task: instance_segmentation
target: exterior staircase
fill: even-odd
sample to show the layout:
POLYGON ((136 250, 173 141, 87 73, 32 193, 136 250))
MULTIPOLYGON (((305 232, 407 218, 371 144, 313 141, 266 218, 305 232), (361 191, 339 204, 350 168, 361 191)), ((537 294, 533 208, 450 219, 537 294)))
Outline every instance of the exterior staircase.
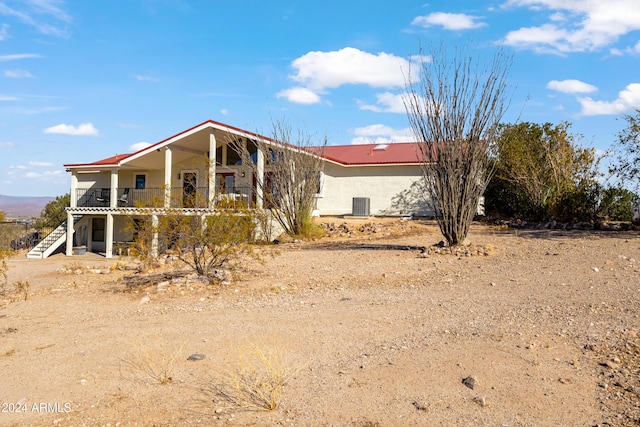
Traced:
MULTIPOLYGON (((62 243, 66 242, 67 225, 67 221, 65 220, 57 227, 40 241, 35 247, 28 252, 27 258, 36 258, 41 259, 46 258, 58 249, 62 243)), ((73 227, 82 217, 82 215, 73 215, 73 227)))

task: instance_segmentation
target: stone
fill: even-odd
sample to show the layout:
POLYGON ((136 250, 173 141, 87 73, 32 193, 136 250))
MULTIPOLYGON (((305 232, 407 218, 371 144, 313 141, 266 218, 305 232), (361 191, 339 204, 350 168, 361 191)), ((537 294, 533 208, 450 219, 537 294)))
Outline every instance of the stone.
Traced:
POLYGON ((204 360, 206 357, 206 355, 197 353, 191 355, 186 359, 189 361, 195 361, 204 360))
POLYGON ((463 384, 467 387, 472 390, 474 389, 476 383, 476 379, 470 375, 462 380, 462 384, 463 384))

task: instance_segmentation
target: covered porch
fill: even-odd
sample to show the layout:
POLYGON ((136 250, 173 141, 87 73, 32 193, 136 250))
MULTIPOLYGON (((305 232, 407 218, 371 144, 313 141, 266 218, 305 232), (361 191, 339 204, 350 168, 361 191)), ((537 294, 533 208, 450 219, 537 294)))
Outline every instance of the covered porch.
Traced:
MULTIPOLYGON (((148 216, 151 211, 174 209, 214 211, 222 207, 263 208, 262 182, 265 178, 265 160, 255 141, 259 136, 212 122, 206 122, 193 128, 132 154, 118 155, 92 163, 64 165, 71 174, 70 205, 67 211, 68 223, 72 223, 73 215, 104 215, 104 226, 105 252, 107 257, 112 256, 115 239, 114 217, 136 213, 148 216), (246 164, 233 146, 243 145, 250 155, 252 164, 246 164)), ((66 254, 71 256, 74 227, 68 227, 66 254)))

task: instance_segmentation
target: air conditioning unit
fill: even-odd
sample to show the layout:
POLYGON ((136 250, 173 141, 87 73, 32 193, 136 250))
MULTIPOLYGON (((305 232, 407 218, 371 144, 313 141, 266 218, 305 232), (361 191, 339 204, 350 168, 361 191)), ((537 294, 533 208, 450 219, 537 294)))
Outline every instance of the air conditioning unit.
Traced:
POLYGON ((352 216, 370 216, 370 199, 365 197, 354 197, 352 200, 352 216))

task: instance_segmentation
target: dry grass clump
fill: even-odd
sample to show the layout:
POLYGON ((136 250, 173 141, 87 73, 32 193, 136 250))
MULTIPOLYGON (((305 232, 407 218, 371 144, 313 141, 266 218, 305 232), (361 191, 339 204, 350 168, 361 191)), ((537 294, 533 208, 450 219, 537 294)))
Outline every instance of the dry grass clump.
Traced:
POLYGON ((120 359, 126 368, 133 372, 153 381, 154 382, 163 385, 170 384, 173 380, 173 373, 177 364, 182 356, 183 345, 177 349, 169 350, 163 347, 154 350, 144 346, 120 359))
POLYGON ((284 361, 282 353, 279 349, 260 346, 261 345, 253 344, 238 348, 238 358, 233 368, 223 373, 221 383, 214 385, 213 389, 214 395, 233 409, 257 411, 273 411, 279 409, 282 399, 283 391, 286 384, 298 370, 290 367, 288 363, 284 361))

